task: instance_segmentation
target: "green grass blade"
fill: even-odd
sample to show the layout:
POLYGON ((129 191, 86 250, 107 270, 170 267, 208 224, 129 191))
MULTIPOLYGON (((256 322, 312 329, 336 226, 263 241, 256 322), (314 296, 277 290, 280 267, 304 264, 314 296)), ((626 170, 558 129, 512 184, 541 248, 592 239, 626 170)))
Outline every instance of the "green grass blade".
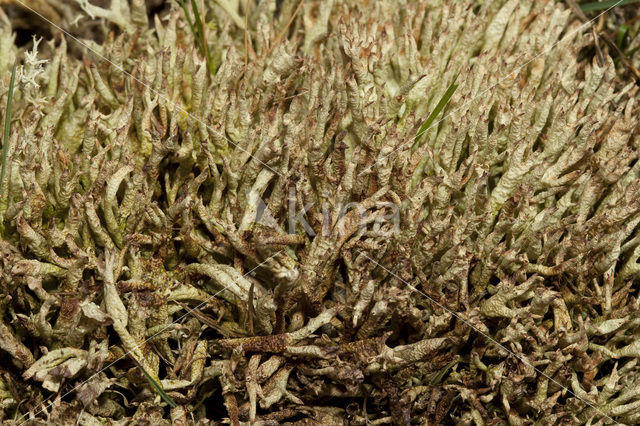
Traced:
POLYGON ((10 82, 9 88, 7 105, 5 117, 5 123, 3 136, 2 157, 2 162, 0 176, 0 195, 1 193, 1 189, 5 174, 7 157, 9 141, 9 137, 11 120, 11 112, 14 89, 16 71, 17 67, 17 59, 13 67, 10 82))
POLYGON ((172 399, 162 388, 160 384, 159 384, 149 375, 135 358, 131 357, 136 365, 140 370, 147 380, 158 394, 159 394, 166 403, 173 408, 177 408, 177 405, 172 399))
POLYGON ((204 35, 204 24, 195 0, 191 0, 191 3, 193 10, 195 22, 192 20, 185 3, 184 0, 179 0, 180 5, 184 12, 188 24, 200 53, 205 57, 210 74, 215 76, 215 68, 208 44, 206 42, 204 35))
POLYGON ((211 57, 208 44, 204 36, 205 32, 205 28, 204 27, 205 23, 204 16, 202 19, 198 8, 195 0, 191 0, 192 7, 194 11, 195 21, 198 32, 200 39, 200 43, 202 47, 202 53, 206 60, 208 68, 211 74, 211 75, 215 75, 215 71, 211 57))
POLYGON ((203 24, 200 16, 200 12, 197 6, 196 1, 197 0, 191 0, 191 2, 192 8, 194 13, 195 25, 197 32, 197 34, 200 39, 200 40, 202 44, 203 24))
POLYGON ((587 4, 580 4, 579 6, 582 11, 586 13, 594 11, 598 11, 608 9, 613 7, 622 6, 638 2, 640 2, 640 0, 606 0, 608 1, 585 3, 587 4))
POLYGON ((416 136, 413 144, 411 149, 413 150, 420 146, 419 142, 424 132, 431 126, 435 119, 448 103, 458 86, 459 85, 455 84, 456 77, 436 106, 435 108, 429 115, 425 121, 421 126, 416 136))
POLYGON ((430 383, 431 387, 441 383, 442 380, 451 368, 459 362, 460 361, 456 359, 448 364, 440 370, 431 378, 430 383))
POLYGON ((184 12, 188 24, 193 35, 198 48, 203 56, 204 54, 204 50, 201 44, 201 39, 196 28, 193 23, 186 6, 184 2, 184 0, 179 0, 182 8, 184 12))
POLYGON ((624 42, 629 29, 629 27, 628 26, 623 24, 618 29, 616 36, 616 45, 621 49, 623 48, 624 42))
POLYGON ((200 12, 197 5, 196 0, 191 0, 192 9, 193 9, 196 27, 199 31, 202 27, 202 21, 200 17, 200 12))

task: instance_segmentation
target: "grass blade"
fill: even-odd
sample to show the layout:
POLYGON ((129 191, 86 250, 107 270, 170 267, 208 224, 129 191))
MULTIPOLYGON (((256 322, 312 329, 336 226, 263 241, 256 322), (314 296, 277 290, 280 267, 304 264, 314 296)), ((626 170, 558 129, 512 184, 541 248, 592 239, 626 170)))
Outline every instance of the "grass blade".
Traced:
POLYGON ((457 359, 448 364, 440 370, 435 374, 433 376, 430 381, 430 386, 434 386, 441 383, 441 382, 444 377, 452 367, 458 363, 460 361, 457 359))
POLYGON ((181 6, 183 10, 189 26, 191 31, 193 35, 198 48, 204 56, 204 52, 198 32, 196 28, 193 23, 186 6, 184 2, 184 0, 179 0, 181 6))
POLYGON ((11 120, 11 112, 14 89, 16 71, 17 67, 17 59, 13 67, 10 82, 9 88, 7 105, 5 117, 5 123, 3 137, 2 156, 2 160, 0 176, 0 196, 1 194, 1 189, 5 174, 6 165, 9 141, 10 126, 11 120))
POLYGON ((640 2, 640 0, 606 0, 608 1, 597 2, 593 2, 579 5, 580 9, 585 13, 595 11, 603 10, 618 6, 622 6, 634 3, 640 2))
POLYGON ((159 394, 166 403, 173 408, 177 408, 177 405, 167 393, 162 389, 161 385, 156 382, 145 370, 135 358, 131 357, 136 365, 140 370, 147 380, 158 394, 159 394))
POLYGON ((198 34, 199 37, 202 37, 202 32, 203 26, 202 21, 200 17, 200 13, 196 3, 196 0, 191 0, 191 3, 194 14, 195 24, 198 34))
POLYGON ((619 48, 622 49, 624 44, 625 39, 629 29, 628 25, 624 25, 624 24, 619 27, 617 32, 616 35, 616 43, 619 48))
POLYGON ((184 0, 179 0, 180 5, 183 10, 189 26, 199 51, 206 60, 209 71, 211 75, 215 75, 215 67, 206 41, 204 25, 200 15, 200 12, 197 6, 196 0, 190 0, 194 15, 194 20, 192 20, 185 3, 184 0))
POLYGON ((431 126, 435 119, 444 108, 451 98, 458 86, 455 82, 454 78, 454 82, 450 85, 445 93, 438 103, 435 108, 429 115, 425 121, 421 126, 416 136, 413 144, 411 149, 413 150, 421 145, 419 141, 423 134, 431 126))
MULTIPOLYGON (((215 75, 215 68, 214 68, 209 49, 209 46, 206 37, 206 16, 200 17, 200 12, 196 4, 196 0, 192 0, 192 3, 196 20, 196 23, 199 27, 199 32, 201 39, 201 43, 203 47, 203 51, 202 53, 206 60, 209 71, 212 76, 215 75)), ((204 0, 201 0, 201 4, 203 13, 204 13, 204 0)))

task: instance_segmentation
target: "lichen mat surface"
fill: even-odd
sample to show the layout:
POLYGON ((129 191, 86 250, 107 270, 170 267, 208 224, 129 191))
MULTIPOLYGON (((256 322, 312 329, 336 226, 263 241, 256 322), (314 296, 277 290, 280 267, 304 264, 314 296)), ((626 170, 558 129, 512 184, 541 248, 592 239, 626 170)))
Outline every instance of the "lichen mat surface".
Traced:
POLYGON ((638 295, 640 266, 640 152, 638 87, 605 49, 601 66, 596 59, 591 23, 580 22, 564 4, 551 1, 210 1, 170 2, 131 0, 57 2, 10 0, 0 10, 0 117, 10 121, 5 174, 0 188, 0 420, 7 425, 244 424, 599 425, 640 423, 640 323, 638 295), (17 45, 18 12, 43 20, 53 37, 17 45), (11 71, 17 59, 15 89, 9 94, 11 71))

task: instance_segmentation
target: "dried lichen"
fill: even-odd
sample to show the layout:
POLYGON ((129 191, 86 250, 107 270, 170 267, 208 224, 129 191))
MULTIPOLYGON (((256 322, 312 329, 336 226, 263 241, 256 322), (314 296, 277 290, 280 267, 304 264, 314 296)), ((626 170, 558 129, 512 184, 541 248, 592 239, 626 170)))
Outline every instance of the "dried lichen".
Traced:
POLYGON ((0 16, 0 105, 5 105, 11 65, 17 55, 22 67, 15 94, 6 174, 0 195, 0 414, 2 420, 91 424, 132 421, 159 424, 217 421, 376 424, 490 424, 494 419, 511 424, 636 424, 640 422, 638 283, 640 268, 640 178, 637 87, 618 78, 611 57, 601 66, 584 52, 593 42, 590 31, 553 1, 440 2, 432 1, 305 1, 297 14, 298 1, 204 1, 215 74, 199 50, 180 7, 175 3, 163 17, 148 17, 143 0, 112 1, 110 7, 76 1, 87 14, 77 20, 102 19, 105 43, 86 42, 82 60, 69 52, 70 38, 62 36, 24 52, 15 47, 10 21, 0 16), (149 382, 159 385, 178 406, 171 408, 149 382))

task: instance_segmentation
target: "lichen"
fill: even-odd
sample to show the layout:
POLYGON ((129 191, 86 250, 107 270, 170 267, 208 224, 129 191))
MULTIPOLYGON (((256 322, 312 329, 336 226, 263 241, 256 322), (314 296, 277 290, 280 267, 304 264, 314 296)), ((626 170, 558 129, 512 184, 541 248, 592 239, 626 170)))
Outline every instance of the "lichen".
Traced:
POLYGON ((608 54, 602 67, 590 54, 593 33, 556 1, 304 1, 213 1, 199 2, 215 70, 203 58, 181 7, 173 3, 158 16, 148 16, 144 1, 111 1, 110 7, 79 0, 66 8, 51 1, 53 24, 72 32, 68 8, 84 12, 73 25, 98 22, 96 40, 72 39, 68 33, 26 49, 17 48, 10 20, 0 11, 0 111, 3 117, 10 71, 16 55, 23 70, 16 86, 6 175, 0 193, 0 414, 2 420, 91 424, 146 421, 152 424, 224 422, 376 424, 489 424, 496 419, 511 424, 636 424, 640 422, 638 284, 640 269, 640 179, 637 86, 621 78, 608 54), (172 408, 148 380, 161 387, 177 406, 172 408))

